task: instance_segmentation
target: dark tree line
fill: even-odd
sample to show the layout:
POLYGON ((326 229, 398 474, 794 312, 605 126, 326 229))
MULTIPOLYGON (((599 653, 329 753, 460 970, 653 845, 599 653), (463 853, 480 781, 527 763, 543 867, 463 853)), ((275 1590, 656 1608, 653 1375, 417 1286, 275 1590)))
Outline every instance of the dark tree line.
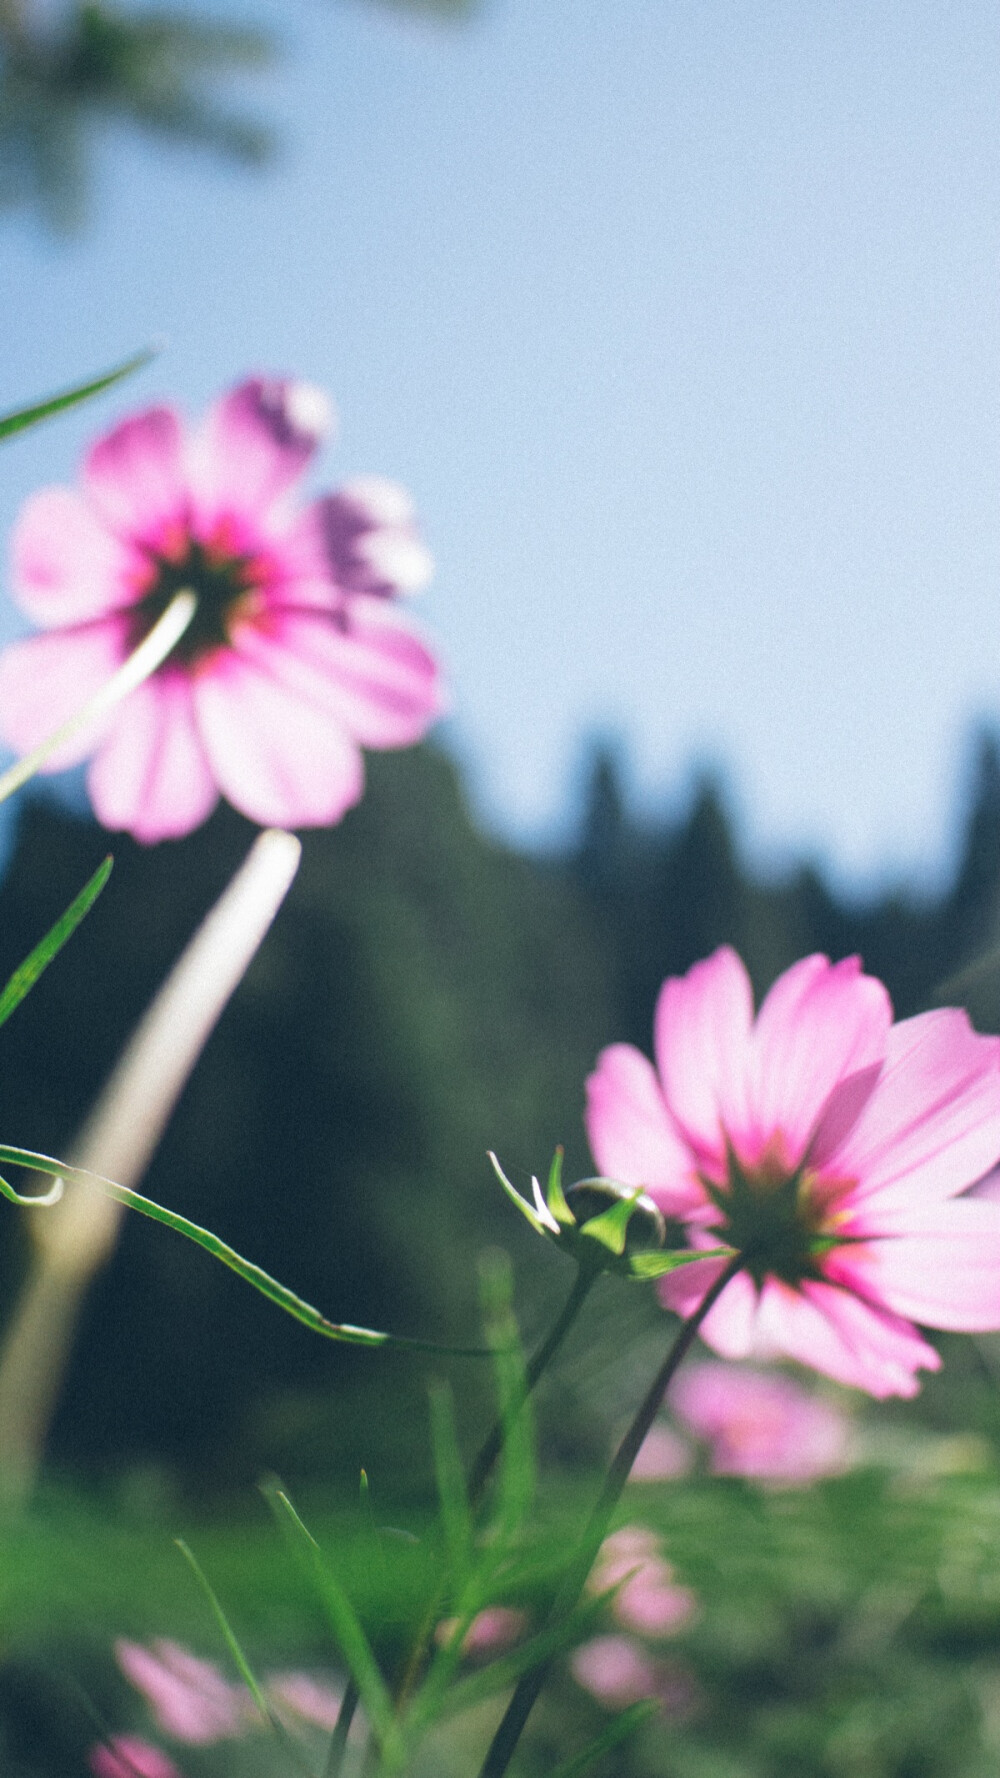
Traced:
MULTIPOLYGON (((514 1247, 528 1298, 564 1284, 492 1185, 484 1151, 495 1146, 519 1177, 545 1167, 556 1142, 565 1141, 571 1176, 590 1169, 581 1124, 583 1080, 602 1044, 624 1037, 647 1048, 659 982, 727 940, 745 955, 760 991, 794 958, 817 947, 837 957, 856 950, 888 983, 901 1015, 921 1009, 949 978, 983 1029, 1000 1027, 1000 755, 993 739, 982 740, 960 865, 946 894, 923 900, 900 891, 860 905, 840 900, 812 867, 766 884, 745 869, 720 790, 705 783, 682 819, 657 825, 633 817, 607 754, 595 755, 580 841, 560 858, 540 860, 485 837, 470 817, 456 768, 432 747, 372 759, 367 796, 338 829, 306 835, 303 868, 267 942, 209 1044, 148 1177, 149 1192, 209 1226, 338 1318, 446 1338, 469 1337, 476 1328, 474 1253, 491 1239, 514 1247)), ((371 1355, 320 1343, 166 1230, 130 1218, 119 1251, 91 1295, 54 1433, 57 1459, 112 1468, 151 1457, 200 1473, 249 1474, 265 1462, 327 1461, 335 1407, 337 1449, 353 1456, 354 1401, 370 1437, 371 1355)), ((190 839, 149 850, 120 839, 112 882, 90 917, 3 1033, 0 1128, 9 1141, 63 1153, 143 1006, 249 846, 253 829, 225 808, 190 839)), ((28 805, 0 897, 0 971, 12 968, 104 855, 105 833, 41 800, 28 805)), ((384 1400, 395 1433, 412 1412, 414 1448, 424 1448, 422 1366, 401 1365, 384 1400)), ((4 1203, 0 1208, 0 1287, 9 1302, 24 1263, 24 1217, 4 1203)))

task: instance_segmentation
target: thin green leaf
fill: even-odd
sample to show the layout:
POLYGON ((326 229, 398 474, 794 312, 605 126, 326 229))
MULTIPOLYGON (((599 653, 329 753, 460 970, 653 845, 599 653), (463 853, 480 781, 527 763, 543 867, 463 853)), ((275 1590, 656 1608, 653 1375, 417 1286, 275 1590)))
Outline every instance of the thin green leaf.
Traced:
POLYGON ((258 1710, 277 1738, 293 1758, 299 1769, 312 1778, 311 1770, 292 1738, 270 1706, 215 1592, 191 1549, 184 1540, 179 1538, 174 1540, 177 1547, 188 1563, 206 1598, 236 1666, 249 1691, 258 1710))
POLYGON ((287 1495, 279 1490, 274 1497, 275 1507, 282 1513, 302 1556, 356 1686, 388 1768, 399 1770, 405 1760, 405 1743, 393 1711, 392 1700, 367 1637, 349 1596, 325 1559, 319 1546, 300 1518, 287 1495))
MULTIPOLYGON (((490 1347, 452 1347, 346 1324, 336 1324, 209 1231, 132 1190, 102 1176, 34 1151, 0 1144, 0 1166, 22 1167, 49 1175, 57 1180, 95 1188, 114 1200, 170 1228, 194 1242, 287 1313, 324 1338, 367 1346, 397 1348, 449 1356, 488 1358, 495 1356, 490 1347)), ((38 1199, 20 1194, 0 1175, 0 1192, 15 1204, 23 1205, 55 1203, 62 1191, 38 1199)))
POLYGON ((154 349, 146 348, 113 369, 85 383, 25 408, 0 416, 0 442, 103 392, 146 366, 156 355, 154 349))
POLYGON ((735 1251, 727 1246, 705 1250, 695 1250, 687 1249, 664 1252, 652 1251, 630 1255, 629 1268, 634 1277, 645 1280, 652 1279, 665 1275, 685 1265, 708 1260, 729 1261, 735 1251))
POLYGON ((654 1700, 643 1700, 628 1708, 581 1752, 562 1763, 552 1771, 549 1778, 580 1778, 603 1755, 622 1743, 645 1723, 658 1714, 660 1706, 654 1700))
POLYGON ((463 1586, 471 1564, 473 1544, 473 1524, 455 1421, 453 1392, 445 1382, 432 1382, 430 1389, 430 1400, 432 1443, 442 1525, 448 1553, 452 1584, 456 1591, 463 1586))
POLYGON ((580 1235, 596 1240, 614 1255, 620 1257, 625 1251, 628 1226, 636 1210, 639 1198, 643 1195, 643 1187, 638 1187, 626 1197, 615 1200, 608 1209, 589 1219, 582 1226, 580 1235))
POLYGON ((480 1268, 485 1334, 494 1354, 494 1372, 503 1427, 503 1446, 500 1459, 497 1494, 497 1530, 503 1544, 515 1536, 529 1513, 534 1496, 535 1474, 533 1419, 518 1326, 512 1310, 512 1272, 507 1255, 495 1250, 484 1256, 480 1268))
POLYGON ((113 860, 109 855, 66 911, 14 972, 0 994, 0 1026, 4 1023, 30 991, 47 966, 73 933, 103 889, 111 872, 113 860))
POLYGON ((550 1170, 547 1184, 546 1201, 549 1209, 557 1222, 564 1227, 575 1227, 575 1219, 565 1197, 562 1185, 562 1170, 564 1151, 561 1145, 556 1148, 550 1170))

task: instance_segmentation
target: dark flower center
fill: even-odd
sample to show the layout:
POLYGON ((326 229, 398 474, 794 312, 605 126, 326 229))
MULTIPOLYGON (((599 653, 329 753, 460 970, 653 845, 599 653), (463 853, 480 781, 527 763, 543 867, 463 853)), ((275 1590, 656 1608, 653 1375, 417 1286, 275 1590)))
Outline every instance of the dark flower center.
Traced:
POLYGON ((253 558, 214 550, 194 539, 188 539, 181 554, 171 557, 151 553, 152 578, 148 590, 130 610, 131 630, 128 649, 133 650, 153 628, 178 592, 188 589, 197 598, 197 608, 188 627, 168 658, 170 663, 188 667, 207 654, 229 644, 232 614, 262 582, 261 564, 253 558))
POLYGON ((724 1186, 705 1179, 703 1185, 722 1216, 715 1232, 743 1255, 745 1266, 759 1288, 769 1275, 792 1285, 822 1277, 822 1257, 844 1239, 830 1234, 831 1191, 826 1187, 819 1189, 816 1178, 803 1166, 791 1172, 764 1159, 756 1169, 744 1168, 730 1149, 727 1180, 724 1186))

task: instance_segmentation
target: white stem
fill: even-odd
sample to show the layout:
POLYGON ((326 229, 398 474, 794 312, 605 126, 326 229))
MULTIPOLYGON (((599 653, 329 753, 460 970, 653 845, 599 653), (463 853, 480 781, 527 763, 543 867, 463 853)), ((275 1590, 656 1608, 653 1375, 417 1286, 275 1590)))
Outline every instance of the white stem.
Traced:
MULTIPOLYGON (((263 939, 295 875, 302 847, 293 835, 273 829, 258 836, 244 864, 194 936, 134 1032, 97 1101, 69 1157, 72 1164, 133 1187, 139 1182, 207 1039, 263 939)), ((36 1475, 82 1299, 91 1280, 113 1251, 124 1208, 95 1190, 70 1183, 62 1203, 32 1221, 37 1256, 0 1349, 0 1493, 10 1505, 24 1500, 36 1475)))
POLYGON ((103 716, 155 672, 176 645, 192 621, 197 605, 196 596, 191 591, 183 590, 176 594, 156 624, 143 641, 99 691, 83 707, 0 777, 0 802, 9 797, 26 782, 44 765, 48 758, 81 730, 103 716))

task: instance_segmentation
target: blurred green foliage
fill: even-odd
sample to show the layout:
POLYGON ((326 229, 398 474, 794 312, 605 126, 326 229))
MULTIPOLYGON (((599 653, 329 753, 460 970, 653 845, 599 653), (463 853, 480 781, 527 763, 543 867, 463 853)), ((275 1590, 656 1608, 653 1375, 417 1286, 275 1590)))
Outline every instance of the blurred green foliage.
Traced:
MULTIPOLYGON (((720 1477, 631 1488, 625 1514, 661 1533, 678 1574, 699 1596, 698 1616, 657 1651, 672 1675, 673 1706, 595 1769, 596 1778, 992 1778, 1000 1758, 1000 1480, 995 1465, 956 1452, 952 1441, 924 1440, 903 1445, 892 1461, 800 1490, 768 1490, 720 1477)), ((113 1512, 50 1497, 21 1525, 5 1528, 0 1609, 0 1753, 5 1778, 85 1778, 84 1752, 94 1733, 80 1690, 113 1728, 149 1734, 152 1726, 141 1700, 113 1668, 112 1638, 172 1636, 234 1675, 205 1601, 165 1531, 120 1497, 113 1512)), ((295 1666, 337 1670, 337 1656, 305 1577, 253 1501, 234 1517, 176 1519, 210 1577, 252 1662, 261 1670, 295 1666)), ((403 1516, 409 1537, 392 1536, 391 1563, 375 1561, 358 1516, 313 1500, 306 1509, 309 1525, 335 1561, 383 1658, 391 1663, 417 1624, 432 1578, 425 1520, 403 1516)), ((519 1756, 520 1778, 542 1778, 610 1720, 560 1664, 519 1756)), ((540 1514, 524 1542, 508 1597, 530 1614, 541 1607, 559 1548, 586 1511, 592 1484, 564 1480, 544 1490, 540 1514)), ((476 1768, 497 1709, 488 1704, 439 1729, 412 1769, 413 1778, 464 1778, 476 1768)), ((255 1752, 242 1743, 182 1751, 189 1778, 224 1778, 284 1771, 258 1735, 255 1752)))
MULTIPOLYGON (((0 0, 0 207, 35 208, 57 229, 75 228, 85 217, 91 182, 91 145, 96 131, 109 124, 124 125, 160 139, 207 150, 237 165, 258 166, 269 158, 276 144, 271 130, 261 119, 226 109, 217 98, 218 83, 232 75, 269 66, 277 51, 275 37, 250 25, 219 24, 196 8, 149 10, 110 4, 107 0, 69 0, 57 11, 34 0, 0 0)), ((375 0, 401 10, 456 19, 471 15, 476 0, 375 0)))

